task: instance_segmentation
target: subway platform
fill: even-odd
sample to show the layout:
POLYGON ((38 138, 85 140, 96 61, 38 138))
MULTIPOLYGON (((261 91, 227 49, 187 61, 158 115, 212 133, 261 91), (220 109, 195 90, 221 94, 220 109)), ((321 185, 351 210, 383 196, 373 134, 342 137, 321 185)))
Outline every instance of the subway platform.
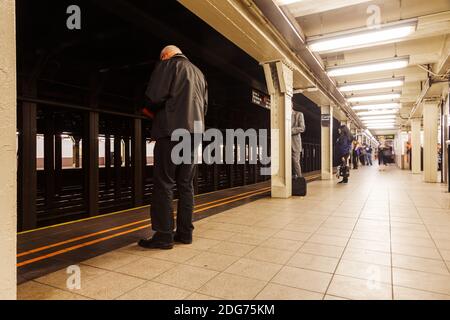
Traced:
POLYGON ((166 299, 170 300, 223 299, 278 299, 311 300, 348 299, 355 300, 450 299, 450 194, 446 193, 445 185, 424 183, 421 176, 390 166, 383 172, 376 166, 351 171, 350 184, 337 186, 335 181, 313 181, 308 184, 308 196, 285 199, 263 198, 202 219, 195 222, 195 237, 192 245, 177 245, 169 251, 145 250, 133 244, 81 262, 81 289, 68 290, 68 276, 66 268, 18 285, 18 299, 166 299))

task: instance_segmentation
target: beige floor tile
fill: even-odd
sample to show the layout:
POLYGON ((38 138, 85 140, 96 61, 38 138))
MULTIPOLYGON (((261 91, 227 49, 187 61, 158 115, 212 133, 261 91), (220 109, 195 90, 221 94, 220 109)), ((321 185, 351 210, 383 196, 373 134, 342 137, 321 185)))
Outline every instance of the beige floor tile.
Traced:
POLYGON ((349 243, 348 244, 348 248, 364 249, 374 251, 378 251, 388 253, 392 252, 391 251, 391 246, 389 242, 384 241, 384 242, 368 240, 360 239, 350 239, 349 243))
POLYGON ((308 241, 310 242, 328 245, 342 246, 346 245, 348 241, 348 237, 342 237, 330 236, 318 234, 314 234, 308 241))
POLYGON ((117 299, 122 300, 181 300, 189 296, 192 293, 189 291, 150 281, 122 295, 117 299))
POLYGON ((281 230, 273 235, 273 238, 277 238, 290 240, 301 241, 306 241, 311 235, 310 233, 300 232, 285 230, 281 230))
POLYGON ((335 258, 340 258, 344 250, 344 246, 338 246, 322 244, 314 243, 310 242, 306 242, 300 249, 299 252, 307 253, 310 254, 330 257, 335 258))
POLYGON ((197 293, 194 293, 190 295, 184 300, 221 300, 218 298, 209 296, 197 293))
POLYGON ((233 238, 228 239, 229 242, 234 242, 238 243, 251 245, 255 245, 255 246, 260 244, 268 238, 270 237, 266 235, 262 235, 242 234, 238 234, 231 237, 233 238))
POLYGON ((440 294, 424 291, 408 288, 396 286, 395 285, 393 289, 394 291, 394 299, 397 300, 450 300, 450 295, 446 295, 440 294))
POLYGON ((250 259, 254 259, 278 264, 285 264, 294 253, 294 252, 290 251, 261 247, 257 247, 246 255, 246 257, 250 259))
POLYGON ((393 266, 399 268, 414 270, 445 275, 450 275, 449 271, 446 266, 444 261, 442 260, 429 259, 417 257, 400 255, 396 254, 393 254, 393 266))
POLYGON ((351 277, 379 282, 391 284, 391 268, 382 265, 369 263, 346 260, 341 260, 337 268, 336 273, 337 275, 341 275, 351 277))
POLYGON ((224 241, 215 246, 212 247, 208 250, 211 252, 228 255, 241 257, 245 255, 253 249, 255 248, 255 246, 246 244, 237 243, 224 241))
POLYGON ((198 250, 207 250, 213 246, 214 246, 220 243, 221 242, 220 240, 216 240, 204 238, 196 237, 195 234, 193 240, 192 244, 188 245, 185 245, 187 249, 188 248, 198 250))
POLYGON ((443 260, 450 261, 450 250, 442 250, 441 248, 440 253, 441 253, 443 258, 445 259, 443 260))
POLYGON ((349 300, 349 299, 341 297, 339 297, 331 295, 325 295, 324 300, 349 300))
POLYGON ((255 299, 260 300, 321 300, 324 294, 291 287, 279 285, 277 284, 269 283, 256 297, 255 299))
POLYGON ((232 237, 235 233, 236 232, 225 231, 213 229, 207 229, 209 230, 200 231, 196 232, 196 236, 198 237, 216 240, 226 240, 232 237))
POLYGON ((235 256, 220 254, 211 252, 204 252, 200 254, 185 262, 185 264, 189 265, 208 269, 216 271, 223 271, 240 258, 235 256))
POLYGON ((201 253, 202 251, 197 250, 188 248, 185 246, 176 246, 170 250, 149 250, 144 253, 149 257, 179 263, 183 263, 188 260, 201 253))
POLYGON ((268 281, 274 277, 282 267, 282 265, 265 262, 246 258, 243 258, 237 261, 224 271, 224 272, 255 279, 259 280, 268 281))
POLYGON ((194 291, 201 287, 201 286, 214 277, 218 274, 218 272, 197 267, 185 265, 179 265, 163 273, 151 281, 169 285, 175 287, 187 290, 194 291))
POLYGON ((336 258, 314 255, 303 253, 297 253, 288 261, 287 265, 289 266, 307 269, 324 272, 330 273, 334 273, 334 271, 337 265, 339 260, 336 258))
POLYGON ((392 286, 384 283, 367 280, 358 279, 339 275, 335 275, 332 280, 329 288, 327 294, 354 300, 392 300, 392 286))
POLYGON ((80 295, 86 296, 93 299, 102 300, 109 300, 114 299, 131 290, 145 283, 145 280, 113 272, 108 272, 95 278, 84 284, 79 292, 80 295))
POLYGON ((211 280, 198 290, 196 292, 206 295, 225 299, 240 300, 244 300, 253 299, 264 287, 266 285, 266 281, 257 280, 230 274, 222 273, 211 280))
POLYGON ((284 250, 289 251, 297 251, 304 243, 305 242, 292 240, 277 238, 269 238, 260 244, 261 247, 284 250))
POLYGON ((350 248, 346 248, 342 257, 342 259, 354 261, 363 262, 382 265, 387 266, 391 266, 391 254, 383 252, 375 251, 364 249, 350 248))
POLYGON ((88 260, 82 262, 82 264, 109 270, 114 270, 120 267, 130 263, 139 259, 139 257, 135 255, 117 251, 112 251, 107 253, 88 260))
POLYGON ((123 273, 132 276, 149 280, 172 268, 176 266, 175 263, 158 259, 149 258, 143 257, 136 261, 134 261, 117 269, 116 272, 123 273))
POLYGON ((351 233, 352 233, 351 230, 347 230, 335 228, 326 227, 322 227, 317 230, 316 234, 320 234, 330 236, 343 237, 347 238, 350 237, 351 233))
POLYGON ((441 259, 441 257, 437 249, 433 248, 417 246, 401 244, 396 243, 392 243, 392 253, 394 254, 407 255, 425 258, 434 259, 441 259))
POLYGON ((18 286, 17 289, 17 299, 20 300, 84 300, 89 299, 88 298, 75 294, 79 290, 74 290, 74 293, 70 292, 59 289, 39 283, 33 281, 29 281, 18 286))
MULTIPOLYGON (((38 278, 33 281, 49 285, 63 290, 67 290, 67 282, 71 274, 67 274, 67 268, 60 270, 38 278)), ((108 272, 107 270, 97 268, 85 265, 79 265, 81 274, 80 275, 80 286, 83 287, 87 283, 96 278, 108 272)))
POLYGON ((289 286, 321 293, 325 293, 332 276, 332 274, 309 270, 286 266, 280 270, 280 272, 270 281, 273 283, 289 286))
POLYGON ((446 276, 422 272, 409 270, 396 268, 393 268, 393 277, 394 285, 399 286, 411 288, 443 294, 450 295, 450 276, 446 276))
POLYGON ((434 241, 430 238, 423 238, 404 236, 392 236, 391 241, 396 244, 401 245, 408 245, 424 247, 435 248, 436 247, 434 241))

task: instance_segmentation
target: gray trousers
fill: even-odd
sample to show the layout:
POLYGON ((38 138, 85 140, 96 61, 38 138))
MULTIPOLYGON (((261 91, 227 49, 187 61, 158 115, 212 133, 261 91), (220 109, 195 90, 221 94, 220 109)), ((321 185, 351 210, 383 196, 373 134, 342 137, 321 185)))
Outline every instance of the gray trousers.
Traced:
POLYGON ((300 163, 302 148, 301 142, 301 138, 300 134, 296 134, 298 135, 292 135, 292 141, 291 139, 292 149, 292 171, 294 176, 301 177, 302 175, 301 167, 300 163))
POLYGON ((196 168, 196 163, 175 165, 171 159, 171 154, 173 147, 179 142, 174 142, 168 137, 156 140, 154 152, 153 191, 152 195, 151 216, 152 229, 156 231, 155 238, 162 241, 169 242, 173 241, 174 222, 172 205, 173 197, 173 190, 176 185, 179 197, 177 211, 176 230, 184 238, 189 239, 192 235, 193 228, 192 219, 194 204, 194 195, 193 180, 196 168))

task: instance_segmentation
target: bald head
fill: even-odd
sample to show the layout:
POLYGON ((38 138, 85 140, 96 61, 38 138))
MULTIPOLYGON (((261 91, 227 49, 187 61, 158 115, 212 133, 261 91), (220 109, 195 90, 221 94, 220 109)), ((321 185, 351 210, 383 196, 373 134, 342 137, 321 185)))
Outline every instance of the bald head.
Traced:
POLYGON ((171 58, 175 55, 178 54, 182 54, 182 51, 177 47, 173 45, 168 45, 170 46, 167 46, 161 51, 160 56, 160 60, 165 61, 163 60, 167 60, 171 58))

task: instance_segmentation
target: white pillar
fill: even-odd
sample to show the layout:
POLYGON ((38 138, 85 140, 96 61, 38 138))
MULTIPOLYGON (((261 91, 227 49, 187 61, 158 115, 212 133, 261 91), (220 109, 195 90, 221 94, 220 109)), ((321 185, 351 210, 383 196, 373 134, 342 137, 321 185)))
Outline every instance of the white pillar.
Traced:
POLYGON ((421 122, 422 122, 421 118, 415 118, 411 120, 411 145, 412 149, 411 151, 412 169, 412 173, 415 174, 420 174, 421 172, 421 141, 420 137, 421 127, 421 122))
POLYGON ((268 90, 271 95, 271 171, 271 193, 272 197, 281 198, 289 198, 292 194, 291 133, 292 98, 293 94, 293 71, 284 62, 278 61, 263 64, 268 90))
POLYGON ((321 126, 321 180, 329 180, 333 179, 333 116, 333 106, 321 106, 322 121, 321 126), (324 121, 325 118, 330 120, 324 121))
POLYGON ((437 155, 438 133, 438 124, 439 110, 437 102, 425 102, 423 106, 424 130, 424 176, 425 182, 429 182, 433 183, 437 182, 437 174, 438 170, 437 155))
POLYGON ((17 198, 16 193, 16 123, 16 74, 15 19, 15 1, 11 0, 2 0, 0 3, 0 85, 0 117, 1 121, 0 130, 0 230, 0 299, 16 299, 16 230, 17 218, 16 214, 17 210, 16 205, 17 198))

